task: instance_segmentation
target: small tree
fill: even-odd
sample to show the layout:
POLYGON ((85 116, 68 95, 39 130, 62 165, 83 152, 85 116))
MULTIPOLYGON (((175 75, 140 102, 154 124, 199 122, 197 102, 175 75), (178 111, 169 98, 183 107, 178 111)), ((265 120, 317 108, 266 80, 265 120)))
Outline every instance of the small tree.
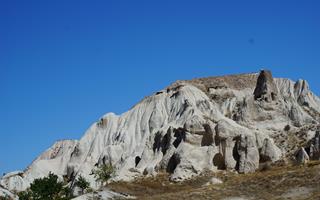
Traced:
POLYGON ((100 184, 103 184, 107 182, 108 180, 114 176, 115 171, 112 165, 110 164, 107 165, 105 164, 101 166, 96 169, 93 169, 92 172, 96 180, 97 181, 102 183, 100 184))
POLYGON ((41 178, 39 179, 35 179, 33 183, 31 184, 30 188, 32 192, 34 199, 58 199, 59 195, 63 188, 63 183, 59 182, 58 181, 58 176, 50 172, 48 177, 41 178))
POLYGON ((11 200, 13 198, 11 198, 7 195, 5 196, 0 196, 0 200, 11 200))
POLYGON ((43 178, 35 179, 28 190, 18 193, 19 199, 22 200, 66 200, 70 199, 69 195, 64 191, 66 191, 63 183, 58 181, 58 176, 50 172, 48 176, 43 178))
POLYGON ((82 194, 84 194, 84 191, 90 187, 90 184, 81 174, 77 179, 75 183, 75 185, 81 189, 82 194))
POLYGON ((32 199, 31 196, 31 192, 27 190, 28 191, 23 191, 18 193, 19 200, 28 200, 32 199))

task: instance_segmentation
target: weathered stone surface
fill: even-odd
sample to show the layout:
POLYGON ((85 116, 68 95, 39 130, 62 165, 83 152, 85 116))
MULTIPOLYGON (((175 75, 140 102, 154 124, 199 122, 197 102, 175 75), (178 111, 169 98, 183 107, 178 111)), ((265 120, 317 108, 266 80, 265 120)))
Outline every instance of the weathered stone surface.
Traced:
POLYGON ((296 159, 299 164, 304 164, 310 160, 308 153, 307 153, 303 147, 302 147, 297 151, 296 155, 296 159))
POLYGON ((255 170, 259 168, 259 154, 258 149, 256 145, 256 141, 254 137, 253 136, 245 135, 241 135, 240 138, 237 143, 237 150, 240 158, 239 159, 239 166, 238 171, 241 173, 245 173, 254 172, 255 170))
POLYGON ((295 83, 294 88, 294 93, 296 100, 300 106, 301 105, 303 108, 307 108, 317 111, 315 112, 320 112, 320 108, 319 105, 320 101, 318 97, 311 92, 308 82, 306 80, 302 80, 300 79, 295 83))
MULTIPOLYGON (((10 173, 0 179, 0 183, 5 189, 21 191, 26 189, 35 178, 47 176, 50 171, 58 175, 61 180, 66 177, 71 181, 80 174, 88 180, 93 188, 98 188, 91 171, 97 164, 110 163, 117 169, 113 181, 128 181, 140 176, 150 175, 154 176, 160 171, 165 171, 169 173, 172 181, 181 181, 200 174, 207 170, 236 170, 241 173, 247 173, 255 171, 259 166, 259 162, 275 162, 283 158, 290 159, 293 153, 288 154, 293 146, 305 142, 303 137, 295 134, 307 131, 308 127, 315 127, 319 125, 320 107, 320 100, 309 89, 306 83, 302 81, 295 83, 288 79, 281 79, 273 78, 270 71, 264 70, 258 74, 248 74, 198 79, 190 81, 179 81, 151 96, 145 98, 126 113, 119 115, 111 113, 105 115, 90 127, 79 141, 66 140, 57 142, 40 156, 23 172, 10 173), (289 124, 290 130, 285 131, 284 127, 289 124)), ((306 147, 307 151, 301 150, 298 158, 303 162, 307 161, 308 156, 312 159, 319 159, 319 132, 306 147)))
POLYGON ((320 160, 320 132, 318 131, 317 131, 314 137, 310 142, 310 144, 308 148, 309 150, 310 159, 315 160, 320 160))
POLYGON ((262 149, 261 147, 260 158, 260 162, 265 162, 270 161, 274 162, 280 159, 281 157, 281 151, 274 143, 270 138, 266 138, 265 140, 264 138, 262 149))
POLYGON ((292 106, 289 114, 290 119, 292 120, 294 125, 298 127, 301 127, 302 125, 302 116, 297 108, 298 107, 292 106))

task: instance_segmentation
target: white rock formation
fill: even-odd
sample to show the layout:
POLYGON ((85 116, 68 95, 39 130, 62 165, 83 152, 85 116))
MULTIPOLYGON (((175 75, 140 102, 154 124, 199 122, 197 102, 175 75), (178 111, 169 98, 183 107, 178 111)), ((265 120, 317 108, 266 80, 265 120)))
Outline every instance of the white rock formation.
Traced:
POLYGON ((297 160, 298 163, 300 164, 304 164, 310 160, 308 153, 307 153, 303 147, 299 149, 296 156, 297 160))
POLYGON ((3 197, 7 199, 14 200, 18 200, 18 197, 6 189, 0 186, 0 197, 3 197))
POLYGON ((111 163, 116 169, 116 175, 113 181, 122 180, 128 181, 142 175, 156 175, 157 171, 164 170, 171 174, 171 181, 177 181, 184 180, 200 174, 205 170, 236 170, 241 173, 247 173, 255 171, 261 162, 274 162, 278 160, 290 158, 299 148, 295 142, 300 141, 305 142, 304 131, 315 131, 318 127, 320 115, 320 99, 310 91, 307 82, 299 80, 295 83, 288 79, 273 78, 271 72, 263 71, 259 74, 248 74, 198 79, 187 81, 179 81, 151 96, 145 98, 130 110, 119 116, 112 113, 107 114, 91 126, 79 141, 59 141, 41 155, 23 172, 13 173, 8 174, 1 179, 0 184, 9 190, 25 190, 35 178, 47 176, 50 171, 71 181, 81 174, 90 181, 92 187, 99 187, 90 172, 94 167, 106 163, 111 163), (292 127, 289 132, 283 129, 288 125, 292 127))

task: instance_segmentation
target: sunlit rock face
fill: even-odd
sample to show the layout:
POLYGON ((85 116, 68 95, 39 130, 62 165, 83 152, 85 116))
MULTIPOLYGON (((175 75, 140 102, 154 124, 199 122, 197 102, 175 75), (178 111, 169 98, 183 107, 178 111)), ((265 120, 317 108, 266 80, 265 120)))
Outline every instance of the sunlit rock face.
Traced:
POLYGON ((316 133, 319 124, 320 108, 320 99, 311 92, 306 81, 299 80, 295 83, 289 79, 273 78, 270 71, 264 70, 259 73, 235 75, 197 79, 186 81, 178 81, 166 88, 142 100, 129 111, 118 116, 112 113, 108 113, 91 126, 79 141, 73 140, 59 141, 41 155, 25 171, 8 174, 1 179, 0 183, 5 189, 20 191, 26 189, 34 179, 46 176, 50 171, 56 174, 62 179, 72 181, 80 175, 91 181, 91 187, 99 187, 90 171, 101 164, 112 164, 116 169, 115 181, 121 180, 128 181, 140 176, 156 175, 160 171, 165 171, 171 174, 170 181, 181 181, 198 175, 205 171, 232 170, 242 173, 250 173, 258 169, 261 163, 289 160, 298 154, 298 159, 319 159, 319 133, 316 133), (302 152, 299 143, 306 145, 302 152))

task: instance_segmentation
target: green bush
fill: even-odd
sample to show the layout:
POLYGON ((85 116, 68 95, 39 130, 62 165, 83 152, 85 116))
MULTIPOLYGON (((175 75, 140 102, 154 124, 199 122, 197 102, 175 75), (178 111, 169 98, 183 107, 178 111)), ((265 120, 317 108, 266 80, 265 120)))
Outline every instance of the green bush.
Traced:
POLYGON ((12 199, 8 196, 0 196, 0 200, 10 200, 12 199))
POLYGON ((69 188, 65 187, 63 183, 58 181, 58 176, 50 172, 48 176, 43 178, 35 179, 32 184, 31 182, 30 188, 25 191, 18 193, 19 199, 22 200, 67 200, 71 199, 71 193, 69 188))
POLYGON ((75 186, 79 187, 81 190, 82 194, 84 194, 84 191, 90 187, 90 184, 81 174, 77 179, 75 183, 75 186))
POLYGON ((96 169, 92 170, 92 174, 93 174, 97 182, 101 182, 103 184, 107 182, 108 180, 114 176, 115 170, 113 166, 109 164, 109 165, 104 164, 104 165, 101 166, 96 169))
POLYGON ((26 190, 28 191, 23 191, 19 193, 18 192, 19 200, 28 200, 32 199, 31 192, 30 190, 26 190))

